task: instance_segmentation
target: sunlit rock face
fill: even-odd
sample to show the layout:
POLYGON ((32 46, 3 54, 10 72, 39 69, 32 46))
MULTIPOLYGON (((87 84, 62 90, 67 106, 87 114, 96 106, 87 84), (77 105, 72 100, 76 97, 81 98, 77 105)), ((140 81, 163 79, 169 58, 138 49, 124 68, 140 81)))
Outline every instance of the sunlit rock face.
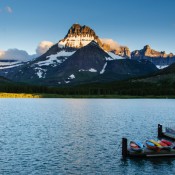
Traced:
POLYGON ((123 57, 130 58, 130 51, 128 47, 123 46, 119 46, 113 49, 109 43, 102 42, 102 41, 96 34, 94 30, 93 30, 89 27, 84 25, 84 26, 79 25, 81 24, 73 24, 69 30, 67 34, 64 39, 60 40, 58 44, 60 48, 61 47, 66 47, 81 48, 87 45, 92 41, 93 41, 97 42, 100 47, 107 52, 112 52, 117 55, 123 57))
POLYGON ((82 26, 78 24, 73 24, 71 28, 69 30, 67 34, 64 39, 60 40, 59 45, 61 46, 68 47, 79 48, 83 47, 87 45, 92 41, 94 40, 95 41, 101 46, 102 46, 102 44, 99 38, 94 31, 94 29, 93 31, 90 27, 83 25, 85 26, 82 26))
POLYGON ((161 52, 154 50, 148 45, 144 46, 144 48, 140 50, 136 50, 131 53, 131 59, 139 60, 144 59, 148 60, 155 64, 158 68, 164 68, 175 62, 175 55, 171 54, 173 53, 168 54, 164 52, 166 51, 161 51, 161 52))
POLYGON ((170 57, 174 57, 175 55, 171 54, 173 53, 167 54, 166 55, 165 51, 161 51, 161 52, 154 50, 148 45, 144 46, 144 48, 140 50, 136 50, 132 52, 131 56, 134 58, 134 57, 138 57, 142 58, 147 57, 156 57, 154 58, 159 57, 165 58, 170 57))

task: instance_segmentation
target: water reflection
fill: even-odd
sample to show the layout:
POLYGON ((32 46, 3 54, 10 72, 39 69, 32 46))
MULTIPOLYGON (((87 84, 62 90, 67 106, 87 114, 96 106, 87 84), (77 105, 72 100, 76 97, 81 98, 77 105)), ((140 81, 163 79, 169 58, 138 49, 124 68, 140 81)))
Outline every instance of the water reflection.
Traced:
POLYGON ((0 174, 158 174, 164 172, 170 174, 174 171, 175 163, 174 158, 162 159, 127 159, 123 160, 121 157, 121 141, 122 137, 144 141, 149 138, 156 138, 157 134, 156 132, 158 123, 165 123, 174 119, 175 108, 174 107, 174 100, 143 100, 141 99, 133 100, 98 99, 0 99, 0 174))

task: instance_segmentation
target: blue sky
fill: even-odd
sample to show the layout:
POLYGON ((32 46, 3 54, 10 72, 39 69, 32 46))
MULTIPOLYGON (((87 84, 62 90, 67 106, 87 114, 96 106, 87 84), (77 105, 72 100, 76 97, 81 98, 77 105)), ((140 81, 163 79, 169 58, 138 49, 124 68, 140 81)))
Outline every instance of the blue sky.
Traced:
POLYGON ((141 49, 144 45, 149 44, 154 49, 161 51, 165 50, 167 53, 171 52, 175 53, 175 11, 174 13, 175 4, 175 0, 96 0, 90 0, 86 1, 78 0, 66 0, 62 1, 56 0, 0 0, 0 50, 6 50, 10 48, 17 48, 26 51, 31 54, 35 53, 36 48, 39 42, 46 40, 56 43, 65 36, 68 30, 73 23, 79 23, 83 25, 87 25, 94 29, 97 35, 101 38, 111 38, 119 43, 119 44, 128 46, 130 50, 141 49))

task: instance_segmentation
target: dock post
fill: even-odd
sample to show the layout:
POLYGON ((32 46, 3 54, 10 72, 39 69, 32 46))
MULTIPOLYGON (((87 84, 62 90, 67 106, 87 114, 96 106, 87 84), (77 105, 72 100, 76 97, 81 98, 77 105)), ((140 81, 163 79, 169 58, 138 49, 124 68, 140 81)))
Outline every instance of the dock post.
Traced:
POLYGON ((127 139, 126 138, 122 138, 122 154, 123 158, 126 158, 127 156, 127 139))
POLYGON ((162 129, 162 125, 158 124, 158 136, 160 139, 163 135, 162 129))

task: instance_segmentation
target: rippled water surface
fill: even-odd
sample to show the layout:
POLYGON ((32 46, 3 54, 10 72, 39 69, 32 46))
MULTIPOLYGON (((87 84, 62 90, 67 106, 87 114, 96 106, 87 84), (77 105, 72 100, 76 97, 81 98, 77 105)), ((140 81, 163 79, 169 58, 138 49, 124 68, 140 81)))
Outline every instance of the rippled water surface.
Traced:
POLYGON ((149 138, 156 138, 157 134, 157 123, 166 124, 175 120, 175 100, 149 99, 131 99, 127 100, 123 99, 0 99, 0 174, 50 174, 105 174, 117 174, 121 175, 128 174, 163 174, 161 173, 171 174, 175 174, 175 159, 152 159, 148 160, 142 159, 138 160, 130 159, 123 160, 121 156, 121 138, 126 137, 129 139, 135 139, 143 141, 149 138))

